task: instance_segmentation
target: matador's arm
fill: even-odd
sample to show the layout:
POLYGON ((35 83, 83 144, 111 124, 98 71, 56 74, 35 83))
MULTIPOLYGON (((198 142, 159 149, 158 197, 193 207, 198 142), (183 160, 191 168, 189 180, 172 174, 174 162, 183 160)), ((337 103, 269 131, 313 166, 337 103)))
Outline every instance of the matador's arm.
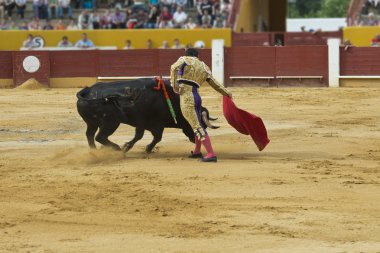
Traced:
POLYGON ((185 62, 183 58, 181 56, 175 63, 171 65, 170 77, 171 85, 176 93, 180 92, 179 91, 179 88, 177 84, 178 74, 179 69, 184 62, 185 62))
POLYGON ((232 97, 232 93, 229 91, 213 77, 211 72, 208 68, 208 76, 206 80, 208 82, 211 87, 221 94, 225 96, 232 97))

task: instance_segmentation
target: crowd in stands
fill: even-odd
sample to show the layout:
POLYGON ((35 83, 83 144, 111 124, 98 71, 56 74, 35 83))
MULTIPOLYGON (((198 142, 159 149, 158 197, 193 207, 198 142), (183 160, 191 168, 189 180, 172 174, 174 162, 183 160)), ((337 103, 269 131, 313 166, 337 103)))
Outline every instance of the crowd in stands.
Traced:
MULTIPOLYGON (((205 48, 205 44, 202 40, 198 40, 193 44, 189 43, 185 45, 181 44, 179 39, 175 38, 170 46, 168 41, 164 40, 161 46, 154 46, 152 40, 148 39, 146 43, 146 49, 160 48, 161 49, 179 49, 195 47, 196 48, 205 48)), ((80 49, 89 49, 97 47, 92 41, 92 40, 88 38, 87 33, 83 33, 82 38, 75 43, 75 44, 71 42, 68 36, 64 35, 60 41, 58 42, 56 47, 69 49, 74 47, 80 49)), ((44 43, 41 43, 42 38, 38 36, 34 37, 32 34, 28 34, 26 40, 23 42, 22 47, 23 50, 39 49, 42 48, 44 43)), ((134 49, 131 39, 126 39, 123 49, 127 50, 130 49, 134 49)))
POLYGON ((182 28, 186 29, 205 28, 223 28, 227 27, 227 21, 231 6, 229 0, 193 0, 161 0, 150 0, 145 3, 135 3, 131 0, 127 0, 124 4, 116 3, 104 9, 97 9, 97 4, 95 0, 89 2, 81 0, 74 2, 70 0, 34 0, 30 3, 25 0, 0 0, 0 30, 54 30, 101 29, 127 29, 182 28), (30 20, 25 20, 25 10, 27 4, 32 4, 33 16, 30 20), (82 10, 78 16, 74 18, 72 10, 78 8, 82 10), (188 15, 188 10, 191 8, 196 9, 196 14, 192 16, 188 15))

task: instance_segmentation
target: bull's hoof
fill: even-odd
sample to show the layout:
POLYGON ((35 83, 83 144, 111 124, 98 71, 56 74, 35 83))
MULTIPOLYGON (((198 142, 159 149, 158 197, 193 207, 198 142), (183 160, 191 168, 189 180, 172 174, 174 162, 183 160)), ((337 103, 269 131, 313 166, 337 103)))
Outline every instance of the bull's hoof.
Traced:
POLYGON ((125 143, 123 146, 122 150, 125 152, 128 152, 133 146, 133 145, 129 143, 125 143))
POLYGON ((155 146, 151 147, 150 145, 147 145, 145 150, 147 154, 150 154, 154 152, 153 150, 158 151, 159 148, 157 147, 153 147, 155 146))

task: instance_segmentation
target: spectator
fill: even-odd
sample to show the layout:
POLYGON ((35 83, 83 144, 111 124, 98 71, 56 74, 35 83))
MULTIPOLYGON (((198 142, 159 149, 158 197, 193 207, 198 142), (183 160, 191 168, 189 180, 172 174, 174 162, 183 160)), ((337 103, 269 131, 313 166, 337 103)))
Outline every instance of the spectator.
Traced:
POLYGON ((66 30, 66 28, 65 24, 64 24, 62 19, 59 19, 55 25, 55 30, 66 30))
POLYGON ((65 13, 67 14, 68 18, 72 19, 72 11, 71 4, 71 0, 58 0, 58 14, 59 18, 63 18, 65 13))
POLYGON ((13 20, 8 27, 8 30, 19 30, 19 28, 13 20))
POLYGON ((164 20, 160 22, 160 24, 159 28, 162 29, 168 29, 173 28, 173 25, 171 21, 168 21, 164 20))
POLYGON ((33 0, 32 9, 33 7, 34 18, 39 18, 39 0, 33 0))
POLYGON ((176 11, 173 16, 173 24, 174 28, 183 28, 187 19, 187 15, 184 11, 183 13, 183 8, 180 6, 178 6, 176 11))
POLYGON ((379 25, 379 23, 375 15, 374 16, 374 12, 373 14, 372 12, 368 14, 368 20, 366 25, 371 26, 375 26, 379 25))
POLYGON ((150 29, 158 27, 159 21, 159 14, 158 10, 156 6, 152 6, 152 8, 151 8, 148 16, 148 20, 146 25, 147 26, 145 27, 150 29))
POLYGON ((179 38, 178 40, 177 38, 173 40, 173 46, 170 48, 175 49, 181 49, 185 48, 185 46, 181 44, 180 43, 179 38))
POLYGON ((168 41, 164 40, 162 46, 161 45, 160 49, 169 49, 169 46, 168 41))
POLYGON ((40 30, 42 29, 39 22, 39 19, 34 18, 29 22, 28 26, 28 30, 40 30))
POLYGON ((102 29, 110 29, 111 27, 111 15, 109 11, 110 10, 106 10, 102 16, 101 15, 100 21, 100 25, 102 29))
POLYGON ((143 11, 145 10, 139 10, 137 15, 136 18, 136 22, 134 26, 135 29, 140 29, 145 27, 147 19, 147 16, 145 12, 143 11))
MULTIPOLYGON (((209 0, 202 0, 198 5, 197 9, 198 13, 198 21, 201 25, 202 23, 202 17, 204 16, 205 10, 207 11, 209 15, 213 15, 213 7, 209 0)), ((210 24, 211 26, 211 23, 210 24)))
POLYGON ((371 40, 371 46, 374 47, 379 47, 380 45, 380 35, 378 34, 374 35, 376 36, 371 40))
POLYGON ((19 27, 20 30, 28 30, 28 27, 27 22, 23 21, 19 27))
POLYGON ((225 21, 222 20, 220 16, 216 16, 216 17, 213 24, 213 28, 224 28, 225 26, 225 21))
POLYGON ((116 29, 125 28, 126 20, 126 14, 121 12, 119 8, 116 8, 115 12, 112 14, 111 15, 111 27, 112 29, 116 29))
POLYGON ((73 47, 73 44, 69 41, 67 36, 63 36, 61 41, 58 43, 58 47, 65 47, 65 48, 69 47, 73 47))
POLYGON ((5 20, 3 19, 1 19, 0 22, 0 30, 7 30, 8 28, 8 26, 5 20))
POLYGON ((10 17, 12 16, 12 12, 16 5, 17 4, 13 1, 15 0, 5 0, 4 3, 5 3, 4 7, 6 8, 4 8, 9 18, 10 17))
POLYGON ((88 26, 89 16, 86 10, 82 10, 79 16, 78 17, 78 27, 80 30, 87 29, 88 29, 88 26))
POLYGON ((187 29, 195 29, 197 26, 197 24, 192 21, 194 20, 190 17, 189 16, 188 21, 185 25, 184 28, 187 29))
POLYGON ((205 48, 205 43, 201 40, 199 40, 194 43, 194 48, 205 48))
POLYGON ((125 45, 123 49, 127 50, 130 49, 134 49, 132 46, 131 40, 126 40, 125 45))
POLYGON ((171 24, 173 18, 170 12, 169 11, 168 7, 164 7, 162 11, 160 16, 159 17, 159 25, 161 29, 161 27, 163 22, 167 23, 166 24, 170 22, 171 24))
POLYGON ((53 19, 53 12, 54 14, 54 19, 58 19, 59 17, 58 4, 58 0, 48 0, 48 17, 49 19, 53 19))
POLYGON ((99 29, 101 25, 101 19, 100 15, 98 11, 94 10, 93 13, 92 11, 89 17, 89 25, 91 29, 99 29))
POLYGON ((26 6, 26 0, 15 0, 15 2, 17 10, 17 15, 22 19, 24 19, 24 14, 26 6))
POLYGON ((203 28, 211 28, 212 17, 209 14, 207 10, 204 10, 204 16, 203 14, 201 21, 202 19, 201 26, 203 28))
POLYGON ((54 30, 54 26, 52 25, 50 20, 47 20, 45 25, 43 26, 43 30, 54 30))
POLYGON ((90 48, 94 47, 94 43, 90 40, 87 38, 87 34, 85 33, 82 34, 82 39, 76 42, 75 47, 81 48, 83 49, 90 48))
POLYGON ((347 51, 352 45, 349 39, 346 39, 341 46, 343 46, 345 51, 347 51))
POLYGON ((23 47, 30 49, 36 47, 35 42, 34 44, 33 36, 32 34, 28 34, 27 37, 27 38, 23 43, 23 47))
POLYGON ((69 24, 66 29, 69 30, 79 30, 78 26, 77 25, 73 19, 71 19, 69 24))
POLYGON ((153 49, 153 43, 151 39, 148 39, 146 44, 146 48, 149 49, 153 49))
POLYGON ((4 16, 5 5, 4 0, 0 0, 0 20, 3 20, 4 16))
POLYGON ((42 19, 48 19, 48 0, 40 0, 39 3, 39 18, 42 19))

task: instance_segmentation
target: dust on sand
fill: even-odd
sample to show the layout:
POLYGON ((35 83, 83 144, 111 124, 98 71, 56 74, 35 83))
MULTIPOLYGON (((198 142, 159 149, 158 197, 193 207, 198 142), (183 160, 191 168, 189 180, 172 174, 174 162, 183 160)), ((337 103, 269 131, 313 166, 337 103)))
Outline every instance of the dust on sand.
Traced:
MULTIPOLYGON (((127 154, 104 149, 89 150, 85 138, 85 126, 75 107, 77 89, 0 90, 1 119, 0 124, 0 252, 313 252, 380 252, 380 108, 380 89, 312 89, 294 88, 283 89, 233 88, 234 98, 237 105, 262 117, 267 126, 271 142, 263 152, 259 152, 248 136, 239 135, 224 121, 221 110, 221 98, 212 90, 202 89, 204 103, 214 115, 219 117, 220 129, 209 131, 220 162, 213 164, 205 164, 186 158, 192 147, 180 130, 172 129, 165 130, 163 140, 154 154, 146 155, 143 148, 152 140, 149 133, 127 154)), ((121 145, 132 138, 134 131, 131 127, 121 126, 111 139, 121 145)))

